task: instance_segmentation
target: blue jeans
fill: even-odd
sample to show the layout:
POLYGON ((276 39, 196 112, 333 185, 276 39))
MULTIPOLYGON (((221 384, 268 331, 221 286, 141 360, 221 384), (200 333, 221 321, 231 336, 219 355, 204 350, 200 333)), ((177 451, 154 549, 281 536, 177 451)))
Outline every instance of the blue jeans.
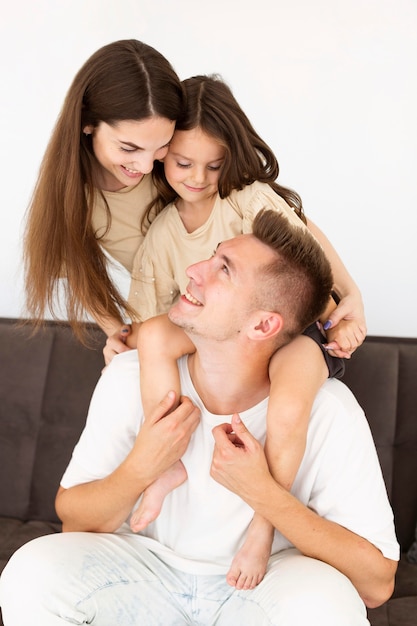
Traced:
POLYGON ((261 584, 251 591, 237 591, 226 583, 224 575, 193 575, 173 569, 145 547, 136 535, 80 533, 64 533, 39 538, 28 543, 17 551, 7 565, 0 580, 0 600, 5 626, 52 626, 66 624, 91 624, 95 626, 286 626, 369 626, 364 605, 349 579, 329 565, 304 556, 294 549, 284 551, 271 557, 267 574, 261 584))

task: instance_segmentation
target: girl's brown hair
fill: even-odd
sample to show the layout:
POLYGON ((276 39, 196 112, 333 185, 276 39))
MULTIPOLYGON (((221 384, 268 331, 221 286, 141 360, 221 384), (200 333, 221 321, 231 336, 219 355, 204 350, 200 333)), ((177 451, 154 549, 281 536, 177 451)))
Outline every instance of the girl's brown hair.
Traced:
POLYGON ((82 338, 82 321, 87 313, 96 318, 111 316, 122 321, 121 310, 131 313, 129 307, 108 275, 106 260, 92 227, 91 222, 95 184, 94 175, 96 162, 91 143, 91 136, 84 135, 83 130, 87 124, 96 127, 101 121, 110 124, 123 120, 140 120, 154 115, 176 121, 183 109, 183 88, 171 64, 154 48, 135 40, 120 40, 102 47, 89 58, 76 75, 68 92, 44 156, 28 212, 24 241, 25 279, 27 310, 35 325, 40 325, 48 310, 55 318, 60 278, 65 278, 64 295, 67 317, 77 335, 82 338))
MULTIPOLYGON (((220 171, 219 186, 220 197, 225 198, 234 190, 238 190, 256 181, 267 183, 292 207, 300 218, 305 222, 301 198, 296 192, 276 183, 279 173, 278 161, 270 148, 257 133, 238 103, 229 87, 216 75, 207 76, 201 75, 183 80, 186 102, 185 109, 176 124, 176 129, 185 131, 199 128, 219 142, 225 148, 225 157, 220 171)), ((159 194, 143 216, 142 227, 146 229, 154 215, 160 212, 169 203, 176 199, 176 194, 165 178, 163 164, 156 162, 152 175, 159 194)))

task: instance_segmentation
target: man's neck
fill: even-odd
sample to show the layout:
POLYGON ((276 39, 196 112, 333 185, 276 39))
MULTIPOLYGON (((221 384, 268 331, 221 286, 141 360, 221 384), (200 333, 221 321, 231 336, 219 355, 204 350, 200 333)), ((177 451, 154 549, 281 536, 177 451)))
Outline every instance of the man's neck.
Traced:
POLYGON ((213 350, 213 343, 206 348, 200 346, 188 359, 189 372, 194 386, 205 407, 212 413, 219 415, 227 415, 247 410, 254 406, 269 395, 270 385, 268 371, 268 359, 259 358, 259 351, 256 356, 252 353, 233 352, 233 348, 226 344, 213 350))

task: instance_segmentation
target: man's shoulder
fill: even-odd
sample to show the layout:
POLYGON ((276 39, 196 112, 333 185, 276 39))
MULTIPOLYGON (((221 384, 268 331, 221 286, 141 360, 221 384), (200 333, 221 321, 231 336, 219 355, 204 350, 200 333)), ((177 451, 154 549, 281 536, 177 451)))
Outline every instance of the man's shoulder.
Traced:
POLYGON ((330 414, 349 417, 355 415, 364 416, 363 410, 351 390, 340 380, 333 378, 329 378, 321 387, 316 397, 314 405, 314 409, 320 413, 329 412, 330 414))
POLYGON ((314 402, 309 424, 309 436, 311 441, 321 449, 327 448, 336 449, 342 454, 348 453, 352 446, 369 450, 374 445, 368 421, 362 408, 349 388, 341 380, 329 379, 321 387, 314 402))
POLYGON ((134 349, 131 349, 114 356, 110 363, 103 369, 102 374, 102 378, 111 377, 113 378, 129 370, 137 370, 139 366, 138 350, 134 349))
MULTIPOLYGON (((118 364, 118 366, 125 364, 134 362, 138 363, 138 353, 136 349, 131 349, 116 355, 111 361, 110 365, 114 363, 118 364)), ((106 371, 107 367, 106 369, 103 371, 106 371)))

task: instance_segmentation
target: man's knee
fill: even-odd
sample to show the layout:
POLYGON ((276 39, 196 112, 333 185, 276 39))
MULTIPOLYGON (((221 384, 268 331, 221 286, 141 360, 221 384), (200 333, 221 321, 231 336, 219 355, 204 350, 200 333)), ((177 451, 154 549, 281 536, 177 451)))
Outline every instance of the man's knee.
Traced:
POLYGON ((53 598, 54 585, 59 584, 56 577, 52 576, 49 564, 49 557, 54 554, 53 541, 55 535, 48 535, 29 542, 24 545, 14 553, 2 573, 0 580, 0 603, 5 623, 13 624, 26 623, 22 620, 28 618, 33 610, 33 624, 41 623, 35 619, 36 612, 36 606, 41 600, 46 589, 50 590, 53 598))
POLYGON ((50 545, 51 541, 51 536, 47 535, 33 540, 25 544, 14 553, 2 573, 0 580, 0 597, 3 598, 4 594, 4 589, 9 586, 14 588, 25 585, 26 578, 31 581, 31 586, 36 584, 42 578, 44 574, 48 574, 48 567, 45 567, 45 562, 53 550, 50 545))
POLYGON ((272 559, 271 565, 263 583, 258 587, 259 601, 270 617, 272 623, 287 626, 298 626, 305 623, 315 626, 351 625, 360 626, 369 624, 367 619, 365 606, 349 579, 331 566, 318 560, 306 557, 293 550, 288 550, 286 554, 278 555, 276 559, 272 559))

